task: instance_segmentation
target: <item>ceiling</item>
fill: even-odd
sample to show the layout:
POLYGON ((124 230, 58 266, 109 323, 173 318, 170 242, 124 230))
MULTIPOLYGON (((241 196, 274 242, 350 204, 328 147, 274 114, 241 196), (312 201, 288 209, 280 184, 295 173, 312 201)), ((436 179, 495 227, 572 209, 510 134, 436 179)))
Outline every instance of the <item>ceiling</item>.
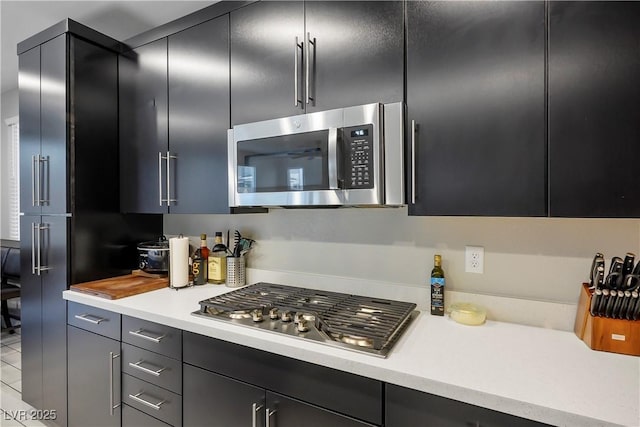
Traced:
POLYGON ((17 60, 16 47, 18 43, 66 18, 70 18, 118 40, 122 41, 148 30, 205 7, 217 1, 138 1, 32 1, 20 0, 16 1, 0 0, 0 17, 1 93, 17 88, 17 60))

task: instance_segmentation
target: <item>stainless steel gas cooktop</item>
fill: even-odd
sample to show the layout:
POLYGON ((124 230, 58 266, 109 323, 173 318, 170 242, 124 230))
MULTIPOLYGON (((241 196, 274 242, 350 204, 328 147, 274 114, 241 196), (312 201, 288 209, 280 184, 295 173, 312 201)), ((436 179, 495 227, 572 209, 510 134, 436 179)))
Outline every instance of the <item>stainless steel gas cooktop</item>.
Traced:
POLYGON ((338 347, 383 357, 387 356, 392 347, 411 321, 420 313, 415 310, 416 304, 391 300, 287 286, 260 282, 219 296, 200 301, 200 309, 192 314, 277 333, 281 333, 338 347))

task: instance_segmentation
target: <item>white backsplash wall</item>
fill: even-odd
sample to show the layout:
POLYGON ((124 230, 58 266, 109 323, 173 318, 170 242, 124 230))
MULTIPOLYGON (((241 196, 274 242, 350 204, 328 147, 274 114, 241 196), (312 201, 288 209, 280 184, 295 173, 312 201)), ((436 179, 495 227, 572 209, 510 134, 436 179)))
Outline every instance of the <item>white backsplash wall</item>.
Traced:
POLYGON ((640 220, 453 217, 409 217, 406 208, 379 209, 306 209, 302 210, 274 209, 268 214, 222 215, 164 215, 164 234, 191 236, 193 245, 198 245, 200 233, 206 233, 212 246, 214 232, 238 229, 243 234, 258 241, 248 260, 249 267, 270 270, 279 270, 348 277, 425 287, 433 264, 433 254, 442 254, 447 284, 450 290, 565 303, 577 303, 580 282, 587 280, 592 258, 596 251, 602 251, 608 261, 614 255, 623 257, 628 250, 640 255, 640 220), (483 246, 485 250, 484 274, 464 273, 465 245, 483 246))

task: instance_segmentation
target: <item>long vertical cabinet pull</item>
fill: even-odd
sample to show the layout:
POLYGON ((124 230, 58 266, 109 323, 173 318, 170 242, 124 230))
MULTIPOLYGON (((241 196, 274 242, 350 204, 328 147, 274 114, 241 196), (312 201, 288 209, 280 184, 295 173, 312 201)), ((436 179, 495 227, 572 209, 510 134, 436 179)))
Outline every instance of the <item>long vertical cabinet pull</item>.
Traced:
POLYGON ((158 152, 158 173, 159 193, 159 206, 163 206, 162 189, 162 161, 163 159, 162 152, 158 152))
POLYGON ((39 226, 39 224, 33 223, 31 223, 31 256, 32 266, 31 264, 32 269, 31 270, 33 275, 39 274, 39 271, 37 270, 36 261, 36 250, 35 237, 36 231, 39 226))
POLYGON ((263 405, 262 404, 254 403, 252 405, 252 427, 258 427, 257 424, 257 415, 259 411, 263 408, 263 405))
MULTIPOLYGON (((50 270, 52 268, 47 265, 42 266, 42 246, 43 234, 49 230, 49 224, 38 224, 38 237, 37 235, 38 243, 38 264, 37 268, 38 272, 38 275, 40 275, 42 271, 50 270)), ((48 249, 45 245, 45 250, 49 250, 48 249)), ((50 259, 47 256, 46 260, 50 259)))
POLYGON ((302 100, 298 96, 298 83, 299 85, 298 76, 298 51, 304 51, 303 43, 299 43, 299 37, 296 35, 294 45, 294 107, 298 107, 299 104, 303 104, 302 100))
POLYGON ((41 224, 36 224, 36 273, 39 277, 41 274, 41 231, 40 233, 41 228, 41 224))
POLYGON ((271 410, 268 408, 266 408, 265 413, 265 427, 275 427, 275 424, 272 425, 270 422, 271 418, 271 416, 275 414, 277 411, 276 409, 272 410, 271 410))
POLYGON ((414 204, 416 203, 416 132, 417 126, 415 120, 411 120, 411 163, 412 167, 411 184, 412 191, 411 198, 411 203, 414 204))
POLYGON ((39 189, 38 194, 38 204, 41 206, 49 204, 49 178, 48 180, 49 172, 49 156, 43 157, 39 155, 38 174, 39 189), (45 194, 46 198, 43 198, 42 194, 45 194), (41 172, 44 168, 44 173, 41 172))
POLYGON ((120 406, 120 403, 114 404, 115 399, 114 394, 114 360, 120 357, 120 354, 114 354, 114 352, 110 352, 109 363, 109 383, 110 395, 109 393, 110 398, 109 407, 110 415, 113 416, 114 414, 114 410, 120 406))
POLYGON ((32 206, 38 206, 38 204, 37 200, 39 199, 39 195, 37 195, 37 184, 36 184, 38 181, 36 175, 36 167, 37 163, 39 166, 39 156, 33 155, 32 158, 32 172, 31 176, 32 178, 32 206))
POLYGON ((314 46, 314 56, 315 54, 316 38, 311 39, 310 33, 308 31, 306 34, 306 44, 307 50, 303 54, 305 61, 305 77, 306 99, 306 103, 309 104, 314 101, 314 97, 311 96, 310 89, 310 70, 311 52, 311 48, 310 44, 314 46))
POLYGON ((171 155, 170 151, 167 151, 166 160, 166 180, 167 192, 166 190, 167 196, 167 206, 170 206, 171 202, 177 202, 177 199, 172 199, 170 195, 171 180, 170 177, 170 160, 173 159, 177 159, 177 156, 175 156, 171 155))

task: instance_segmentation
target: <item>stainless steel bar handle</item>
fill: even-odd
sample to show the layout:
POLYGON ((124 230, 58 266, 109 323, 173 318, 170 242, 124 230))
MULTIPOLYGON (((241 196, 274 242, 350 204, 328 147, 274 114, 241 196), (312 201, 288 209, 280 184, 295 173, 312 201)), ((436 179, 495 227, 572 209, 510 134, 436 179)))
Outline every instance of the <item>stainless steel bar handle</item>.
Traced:
POLYGON ((170 195, 170 182, 171 184, 170 175, 170 160, 173 159, 177 159, 177 156, 172 156, 169 151, 167 151, 166 162, 166 167, 167 171, 166 174, 167 180, 166 178, 167 192, 167 206, 170 206, 171 202, 176 202, 177 200, 176 199, 172 199, 170 195))
POLYGON ((304 55, 305 61, 305 77, 306 99, 306 103, 308 104, 315 99, 310 95, 310 64, 311 50, 310 45, 314 45, 315 49, 316 42, 316 38, 313 38, 313 41, 311 41, 311 37, 309 31, 306 34, 306 41, 307 51, 304 55))
POLYGON ((411 162, 412 166, 411 187, 411 203, 414 204, 416 203, 416 137, 416 124, 415 120, 411 120, 411 162))
POLYGON ((272 415, 274 415, 277 411, 276 409, 272 410, 271 410, 267 408, 265 412, 265 427, 271 427, 270 420, 272 415))
POLYGON ((114 404, 115 397, 114 396, 114 360, 121 356, 118 354, 114 354, 114 352, 110 352, 109 365, 109 382, 110 392, 109 394, 110 398, 109 407, 110 415, 113 416, 114 414, 114 409, 120 406, 120 403, 114 404))
POLYGON ((39 277, 41 274, 41 224, 37 224, 36 227, 36 273, 39 277))
POLYGON ((108 320, 97 316, 86 313, 78 315, 74 315, 74 318, 88 322, 97 325, 104 321, 108 320))
POLYGON ((159 193, 159 206, 163 206, 162 191, 162 178, 161 180, 162 174, 162 162, 163 158, 161 152, 159 152, 158 155, 158 173, 159 193))
POLYGON ((39 275, 42 271, 50 270, 52 268, 49 266, 43 266, 41 260, 41 250, 42 232, 46 230, 49 230, 49 225, 43 224, 39 224, 38 227, 38 271, 39 275))
POLYGON ((161 373, 167 369, 166 367, 161 367, 155 370, 144 367, 142 364, 143 363, 153 366, 152 364, 143 360, 139 360, 138 362, 132 363, 134 362, 129 362, 129 366, 133 368, 144 372, 152 375, 158 377, 162 374, 161 373))
POLYGON ((49 156, 43 157, 39 155, 38 175, 38 179, 40 187, 38 193, 38 202, 40 206, 44 205, 49 203, 49 188, 48 184, 49 180, 47 178, 47 185, 45 185, 45 180, 43 176, 48 178, 49 164, 49 156), (41 169, 41 164, 47 164, 45 169, 46 173, 42 174, 43 166, 41 169), (46 198, 41 197, 43 192, 44 194, 46 189, 46 198))
POLYGON ((36 181, 37 183, 36 176, 36 155, 33 155, 32 158, 32 165, 31 163, 32 168, 31 172, 33 173, 31 175, 32 179, 32 206, 37 206, 36 203, 36 181))
POLYGON ((165 401, 167 400, 162 400, 156 403, 155 404, 148 401, 139 397, 139 396, 143 394, 145 392, 140 392, 134 395, 130 394, 127 396, 133 400, 150 407, 156 410, 161 410, 161 405, 162 405, 167 402, 165 401))
POLYGON ((263 407, 263 405, 262 404, 254 403, 252 405, 252 427, 257 427, 257 414, 263 407))
POLYGON ((339 189, 338 180, 338 173, 337 169, 338 165, 337 152, 337 142, 338 138, 337 133, 337 128, 330 128, 328 134, 328 171, 329 189, 334 190, 339 189))
POLYGON ((298 59, 299 39, 298 35, 295 37, 294 52, 294 107, 297 107, 300 102, 298 98, 298 59))
POLYGON ((36 206, 42 206, 41 199, 41 192, 42 188, 41 177, 41 156, 38 154, 36 157, 35 178, 36 198, 35 197, 36 206))
POLYGON ((129 331, 129 334, 143 339, 157 343, 160 343, 162 339, 166 337, 166 334, 161 335, 157 336, 154 337, 149 335, 143 334, 144 329, 139 329, 135 331, 129 331))
POLYGON ((32 269, 32 274, 34 274, 35 275, 37 270, 36 265, 36 255, 35 251, 36 251, 35 237, 36 227, 39 225, 35 223, 31 223, 31 247, 32 269))

